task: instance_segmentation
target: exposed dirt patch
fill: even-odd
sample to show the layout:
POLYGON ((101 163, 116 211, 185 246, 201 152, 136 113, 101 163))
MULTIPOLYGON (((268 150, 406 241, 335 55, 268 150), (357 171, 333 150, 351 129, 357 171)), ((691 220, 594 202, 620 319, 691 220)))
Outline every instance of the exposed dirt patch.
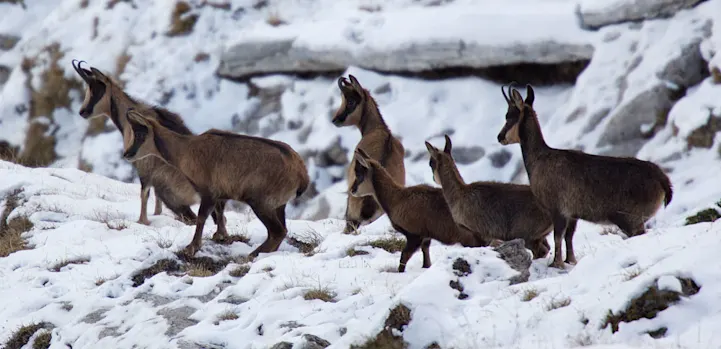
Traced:
POLYGON ((171 14, 171 25, 166 35, 171 37, 188 35, 193 29, 199 17, 199 14, 188 14, 192 10, 191 5, 184 1, 178 1, 175 6, 171 14))
MULTIPOLYGON (((670 290, 660 290, 655 284, 650 287, 641 295, 633 299, 626 309, 615 315, 610 309, 602 327, 605 328, 610 324, 613 333, 618 331, 620 322, 632 322, 643 318, 650 319, 655 318, 658 313, 666 309, 670 306, 680 301, 684 297, 689 297, 699 292, 700 288, 692 279, 678 278, 682 286, 682 292, 670 290)), ((653 335, 660 335, 657 329, 653 335)))
POLYGON ((51 271, 58 272, 63 268, 74 264, 85 264, 91 261, 90 260, 90 259, 86 257, 77 257, 75 258, 67 259, 59 261, 50 268, 51 271))
POLYGON ((388 317, 385 322, 385 326, 378 335, 360 346, 352 345, 350 349, 406 349, 409 344, 405 342, 402 337, 396 337, 393 333, 394 331, 402 332, 404 327, 410 323, 411 319, 411 312, 409 308, 402 304, 400 304, 392 309, 388 317))

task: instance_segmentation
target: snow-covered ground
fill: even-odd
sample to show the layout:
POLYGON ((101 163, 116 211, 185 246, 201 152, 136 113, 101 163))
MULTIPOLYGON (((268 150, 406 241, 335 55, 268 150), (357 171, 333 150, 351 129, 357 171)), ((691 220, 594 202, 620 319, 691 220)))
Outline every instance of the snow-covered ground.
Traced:
POLYGON ((71 88, 69 105, 32 121, 50 124, 58 160, 47 169, 30 169, 0 161, 0 213, 15 194, 21 204, 6 218, 29 217, 34 227, 22 235, 31 248, 0 258, 0 346, 22 325, 45 321, 52 324, 52 348, 269 348, 282 341, 307 349, 308 334, 330 341, 330 348, 349 348, 379 334, 391 309, 402 303, 411 310, 411 321, 401 334, 411 349, 424 348, 435 341, 441 348, 592 348, 596 349, 721 348, 720 271, 716 257, 721 241, 721 222, 684 226, 685 218, 721 200, 719 141, 721 103, 721 0, 707 0, 688 10, 695 1, 597 0, 481 0, 298 0, 276 1, 245 0, 219 1, 191 0, 188 16, 199 16, 190 34, 168 37, 175 0, 145 1, 25 0, 26 9, 0 1, 0 34, 20 37, 14 48, 0 50, 0 65, 11 69, 7 82, 0 82, 0 140, 23 147, 29 125, 31 90, 43 89, 43 74, 53 62, 47 46, 58 42, 62 55, 57 62, 65 79, 79 81, 69 62, 79 58, 123 81, 129 94, 180 113, 194 133, 214 127, 252 133, 284 141, 309 158, 306 164, 320 194, 301 209, 289 208, 289 238, 320 244, 308 253, 285 241, 278 251, 248 263, 242 258, 266 238, 264 228, 251 212, 227 212, 229 232, 250 239, 220 246, 207 239, 216 228, 208 221, 203 248, 195 261, 181 261, 174 253, 188 243, 195 227, 178 223, 168 213, 150 217, 151 227, 136 224, 139 207, 139 185, 112 180, 134 181, 131 166, 121 158, 121 135, 108 123, 109 132, 87 133, 89 123, 77 115, 83 95, 71 88), (322 153, 338 145, 348 158, 361 135, 353 128, 337 128, 328 121, 341 100, 334 76, 296 77, 276 74, 240 82, 220 78, 221 61, 234 45, 256 41, 269 45, 286 38, 314 64, 338 64, 344 75, 353 74, 374 95, 391 130, 401 138, 406 150, 407 185, 432 182, 423 141, 442 146, 444 133, 451 134, 463 179, 527 182, 518 146, 502 146, 495 140, 507 110, 498 83, 474 76, 432 80, 374 72, 369 69, 411 70, 462 61, 477 66, 518 60, 539 63, 576 57, 574 52, 548 52, 553 45, 591 46, 577 55, 592 55, 590 63, 573 85, 537 86, 535 103, 548 145, 597 153, 614 151, 654 161, 667 170, 674 186, 674 200, 648 223, 651 228, 645 236, 623 239, 600 226, 580 222, 574 241, 580 264, 565 271, 547 268, 552 256, 532 262, 530 281, 510 286, 508 279, 516 274, 492 249, 431 245, 433 267, 422 270, 420 253, 412 258, 404 274, 394 272, 400 256, 368 245, 369 241, 395 236, 386 217, 362 229, 359 235, 341 235, 346 189, 343 164, 321 164, 322 153), (609 311, 616 314, 652 285, 675 291, 681 286, 675 277, 693 280, 702 289, 652 318, 621 324, 617 333, 601 327, 609 311), (135 274, 165 259, 178 262, 178 270, 139 279, 135 274), (453 266, 458 257, 470 262, 471 274, 458 276, 453 266), (333 302, 303 299, 309 290, 333 295, 333 302), (485 51, 480 59, 460 49, 454 62, 456 45, 465 49, 475 44, 485 51), (600 30, 587 31, 574 24, 577 3, 580 18, 600 30), (665 338, 653 339, 645 332, 666 328, 665 338), (75 170, 81 161, 91 167, 93 174, 75 170), (21 63, 31 58, 30 81, 21 63), (461 283, 465 299, 449 283, 461 283), (331 63, 314 60, 325 51, 331 63), (281 20, 285 25, 270 26, 271 20, 281 20), (210 258, 218 262, 203 270, 210 258))

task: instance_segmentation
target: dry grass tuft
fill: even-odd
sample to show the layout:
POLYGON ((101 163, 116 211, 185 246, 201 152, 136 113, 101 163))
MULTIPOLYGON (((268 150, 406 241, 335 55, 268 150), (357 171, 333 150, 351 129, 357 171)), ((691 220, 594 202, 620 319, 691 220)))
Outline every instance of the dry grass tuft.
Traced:
POLYGON ((317 247, 323 242, 323 237, 318 233, 314 229, 310 231, 298 236, 300 238, 292 237, 288 237, 287 242, 292 246, 298 248, 300 252, 307 256, 313 256, 317 251, 317 247))
POLYGON ((276 27, 287 24, 287 22, 281 18, 279 14, 276 12, 271 12, 266 19, 266 23, 274 27, 276 27))
POLYGON ((387 237, 389 238, 384 238, 372 241, 367 245, 375 248, 379 248, 385 250, 390 253, 394 253, 402 251, 405 246, 406 242, 405 238, 393 237, 387 237))
POLYGON ((161 259, 151 266, 136 272, 132 279, 133 283, 133 287, 137 287, 143 284, 146 279, 163 272, 176 272, 180 270, 180 264, 174 260, 170 259, 161 259))
POLYGON ((402 303, 391 310, 389 315, 385 322, 384 328, 375 337, 370 339, 361 345, 352 345, 350 349, 406 349, 409 345, 404 341, 402 336, 397 336, 393 333, 402 332, 405 326, 409 324, 411 320, 411 310, 402 303))
POLYGON ((75 264, 84 264, 90 262, 90 258, 86 257, 74 257, 76 258, 61 260, 59 261, 50 268, 49 270, 56 272, 58 272, 63 268, 70 265, 75 264))
POLYGON ((314 288, 307 291, 306 292, 303 297, 306 300, 320 300, 324 302, 335 302, 335 297, 336 295, 325 287, 317 287, 319 288, 314 288))
POLYGON ((228 310, 218 315, 215 322, 214 322, 217 326, 220 322, 225 321, 235 320, 239 318, 239 316, 234 312, 230 310, 228 310))
POLYGON ((242 265, 232 269, 229 273, 229 275, 233 277, 242 277, 248 274, 249 270, 250 270, 250 266, 246 265, 242 265))
POLYGON ((50 347, 52 337, 52 333, 46 329, 36 336, 32 348, 35 349, 46 349, 50 347))
POLYGON ((536 298, 539 294, 538 290, 534 288, 529 288, 524 290, 521 299, 524 302, 528 302, 536 298))
POLYGON ((51 325, 49 323, 41 322, 22 326, 13 332, 8 340, 2 348, 7 349, 20 349, 25 346, 33 335, 39 330, 45 328, 51 328, 51 325))
POLYGON ((562 298, 558 299, 553 299, 550 304, 547 305, 546 310, 549 311, 565 307, 571 304, 571 299, 569 298, 562 298))
POLYGON ((347 256, 352 257, 371 254, 369 252, 362 250, 358 250, 353 247, 351 247, 346 250, 346 252, 347 256))
POLYGON ((23 190, 19 189, 7 195, 5 202, 5 208, 0 217, 0 257, 6 257, 15 252, 27 249, 27 243, 22 237, 22 233, 29 231, 33 228, 33 223, 25 216, 17 216, 8 221, 8 217, 12 212, 16 208, 20 205, 20 194, 23 190))
POLYGON ((199 17, 199 14, 187 14, 192 10, 191 5, 184 1, 178 1, 171 15, 171 26, 166 35, 171 37, 188 35, 193 29, 199 17))

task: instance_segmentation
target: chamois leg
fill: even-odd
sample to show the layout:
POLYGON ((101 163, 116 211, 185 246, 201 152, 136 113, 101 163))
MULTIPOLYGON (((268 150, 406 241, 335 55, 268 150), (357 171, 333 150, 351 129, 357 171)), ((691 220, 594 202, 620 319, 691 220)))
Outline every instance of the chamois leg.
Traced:
POLYGON ((553 262, 548 266, 555 267, 560 269, 564 269, 564 266, 562 256, 562 242, 566 228, 568 225, 568 219, 564 217, 561 214, 557 213, 553 215, 554 229, 554 258, 553 262))
POLYGON ((344 234, 348 234, 357 230, 360 225, 364 222, 369 222, 376 215, 376 211, 380 209, 375 200, 371 197, 354 197, 349 195, 347 203, 346 216, 346 226, 343 232, 344 234))
POLYGON ((278 215, 275 209, 269 209, 256 204, 249 203, 251 208, 258 218, 264 225, 267 229, 267 239, 262 244, 249 254, 249 258, 255 258, 261 253, 267 253, 276 251, 287 233, 287 231, 276 215, 278 215))
POLYGON ((196 229, 195 233, 191 242, 185 249, 185 254, 188 256, 192 256, 200 249, 202 242, 202 236, 204 225, 210 212, 214 206, 214 202, 212 198, 208 197, 201 197, 201 201, 200 206, 198 212, 196 224, 196 229))
POLYGON ((155 197, 155 206, 154 215, 160 215, 162 212, 162 202, 158 196, 157 191, 157 189, 154 189, 155 197))
POLYGON ((228 236, 226 225, 226 220, 224 216, 224 211, 227 201, 228 200, 218 200, 214 206, 214 208, 211 214, 214 221, 217 226, 217 230, 212 239, 217 242, 227 240, 228 236))
POLYGON ((280 246, 280 245, 287 234, 288 228, 287 230, 286 211, 286 205, 282 205, 276 209, 276 214, 277 218, 282 225, 285 232, 281 238, 277 240, 277 244, 275 245, 273 251, 277 251, 280 246))
POLYGON ((566 247, 566 257, 565 262, 569 264, 575 265, 577 262, 574 251, 573 244, 573 238, 576 228, 577 223, 578 219, 571 219, 568 223, 565 231, 564 236, 566 247))
POLYGON ((533 259, 545 258, 550 250, 550 245, 544 237, 543 239, 535 240, 529 242, 528 248, 531 249, 533 255, 533 259))
POLYGON ((431 265, 431 259, 429 251, 429 247, 431 243, 431 239, 430 238, 427 238, 423 239, 421 244, 421 248, 423 255, 423 268, 429 268, 431 265))
POLYGON ((141 178, 140 182, 141 186, 141 191, 140 195, 141 203, 140 214, 139 218, 137 222, 141 224, 147 225, 151 224, 150 223, 147 216, 147 206, 150 190, 150 185, 148 185, 147 181, 141 178))
POLYGON ((406 237, 407 243, 402 251, 398 271, 400 273, 404 272, 407 263, 414 253, 418 250, 422 243, 422 239, 420 236, 412 234, 403 234, 407 236, 406 237))

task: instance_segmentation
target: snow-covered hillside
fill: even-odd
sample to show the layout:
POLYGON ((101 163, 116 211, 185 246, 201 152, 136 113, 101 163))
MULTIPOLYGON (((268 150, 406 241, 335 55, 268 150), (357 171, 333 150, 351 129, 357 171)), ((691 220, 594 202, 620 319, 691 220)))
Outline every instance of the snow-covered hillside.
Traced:
MULTIPOLYGON (((410 348, 720 348, 719 268, 714 255, 721 242, 721 222, 684 225, 688 216, 707 221, 719 217, 721 154, 721 52, 721 0, 347 0, 42 0, 0 1, 0 158, 42 169, 0 162, 0 213, 0 346, 5 345, 22 325, 43 323, 24 349, 51 333, 51 348, 320 348, 344 348, 402 337, 410 348), (493 180, 527 183, 519 146, 501 146, 496 139, 507 109, 499 88, 511 81, 535 84, 537 110, 548 145, 600 154, 635 156, 656 162, 666 170, 674 186, 673 201, 651 220, 649 234, 625 240, 608 228, 580 222, 574 241, 580 263, 566 271, 546 268, 552 256, 532 262, 529 282, 508 285, 517 273, 490 248, 471 249, 433 244, 431 269, 421 269, 420 255, 413 256, 405 274, 394 273, 401 252, 387 253, 404 238, 368 245, 372 241, 395 236, 385 216, 353 235, 341 235, 346 190, 345 169, 360 135, 356 129, 334 127, 329 120, 341 101, 335 78, 352 73, 373 94, 390 129, 400 137, 406 150, 407 185, 432 182, 424 140, 441 147, 444 133, 451 135, 460 172, 466 181, 493 180), (227 212, 229 233, 247 237, 227 246, 206 240, 197 260, 180 260, 174 253, 189 242, 193 229, 165 215, 150 217, 151 227, 138 225, 139 186, 130 164, 122 159, 121 135, 109 121, 89 122, 78 116, 84 86, 69 62, 79 58, 117 78, 132 96, 177 111, 195 133, 213 127, 285 141, 304 156, 313 184, 303 203, 289 209, 289 238, 278 251, 248 263, 243 257, 265 238, 264 227, 243 207, 227 212), (639 309, 630 301, 642 295, 640 303, 681 298, 652 318, 601 327, 627 308, 647 316, 655 309, 639 309), (156 270, 143 271, 161 261, 156 270)), ((206 237, 216 228, 208 222, 206 237)))

